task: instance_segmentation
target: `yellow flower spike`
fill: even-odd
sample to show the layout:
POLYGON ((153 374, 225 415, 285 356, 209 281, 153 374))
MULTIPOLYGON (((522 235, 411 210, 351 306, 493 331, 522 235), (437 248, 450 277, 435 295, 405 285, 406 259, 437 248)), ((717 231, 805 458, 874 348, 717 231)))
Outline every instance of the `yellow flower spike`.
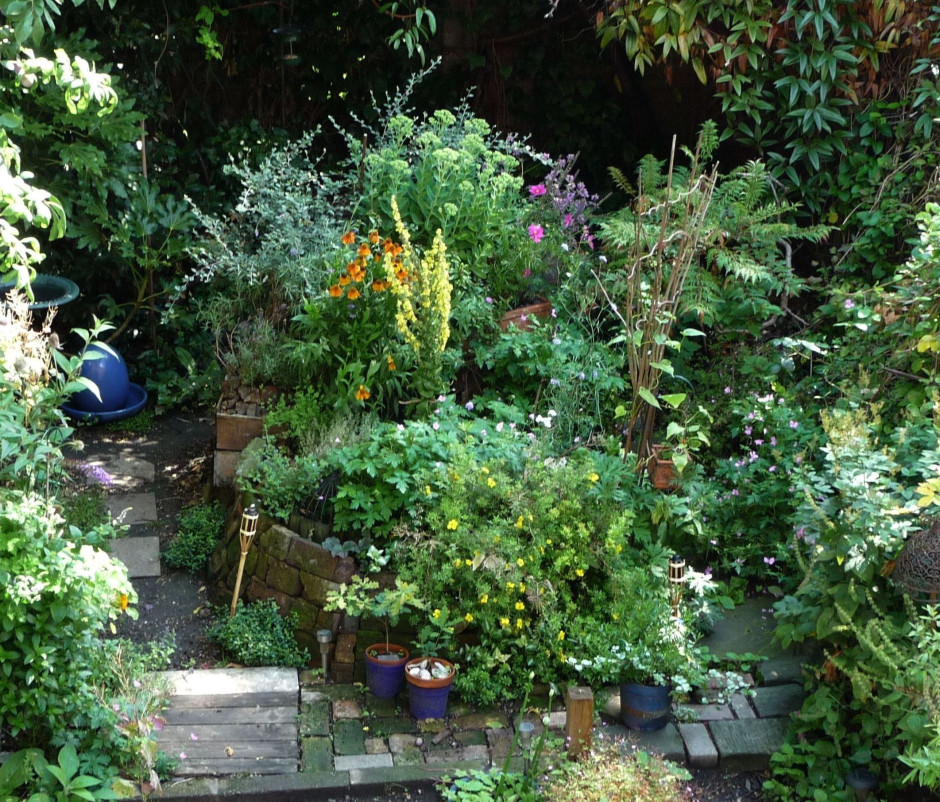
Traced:
POLYGON ((470 623, 473 622, 474 618, 472 614, 471 613, 467 613, 464 618, 466 622, 470 623))
POLYGON ((453 531, 457 529, 459 525, 457 519, 450 519, 447 524, 447 529, 453 531))
POLYGON ((514 606, 517 611, 521 611, 525 609, 525 604, 521 601, 517 601, 514 606))
POLYGON ((521 530, 523 528, 524 522, 524 518, 521 514, 517 519, 515 526, 516 528, 521 530))
POLYGON ((425 487, 425 491, 426 495, 430 496, 432 493, 430 486, 431 485, 426 485, 425 487))
POLYGON ((432 614, 433 619, 439 619, 441 615, 441 610, 439 609, 435 609, 432 614))
POLYGON ((515 623, 516 629, 522 629, 523 625, 523 621, 521 618, 517 618, 515 623))
POLYGON ((579 578, 583 577, 585 573, 584 570, 579 568, 580 569, 576 569, 575 573, 579 578))

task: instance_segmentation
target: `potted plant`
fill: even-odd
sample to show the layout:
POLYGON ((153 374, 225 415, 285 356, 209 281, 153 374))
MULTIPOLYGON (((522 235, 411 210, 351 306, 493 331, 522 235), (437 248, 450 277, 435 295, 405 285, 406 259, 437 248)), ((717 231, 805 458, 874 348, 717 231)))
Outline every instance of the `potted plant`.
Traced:
MULTIPOLYGON (((653 485, 658 489, 671 491, 676 488, 678 479, 691 461, 692 454, 697 452, 704 446, 710 445, 707 427, 713 420, 707 409, 699 405, 696 411, 689 415, 682 421, 670 421, 667 426, 665 440, 661 443, 656 443, 651 446, 651 452, 647 466, 653 485)), ((679 409, 686 396, 681 393, 661 397, 675 410, 679 409)))
POLYGON ((415 644, 420 653, 428 656, 411 659, 406 665, 405 676, 409 691, 409 704, 412 715, 417 719, 440 718, 445 717, 450 689, 456 676, 457 666, 448 660, 436 656, 453 641, 453 634, 459 623, 454 620, 448 608, 444 605, 443 609, 436 609, 429 615, 426 623, 419 631, 415 644))
POLYGON ((424 603, 416 594, 415 586, 396 578, 393 586, 381 590, 377 581, 357 575, 338 589, 327 594, 327 603, 323 609, 330 611, 342 611, 355 616, 370 615, 383 620, 385 631, 385 642, 368 645, 365 651, 367 685, 372 693, 381 698, 393 698, 403 689, 405 678, 405 665, 410 655, 409 650, 401 645, 390 642, 390 629, 397 624, 401 615, 411 609, 424 609, 424 603))
POLYGON ((644 566, 617 570, 612 578, 613 599, 609 618, 584 627, 574 653, 566 659, 568 664, 590 684, 619 685, 621 698, 621 718, 628 727, 640 730, 659 729, 667 724, 670 693, 688 693, 701 682, 703 654, 694 644, 696 636, 682 616, 675 616, 667 581, 644 566), (579 650, 583 656, 575 656, 579 650))

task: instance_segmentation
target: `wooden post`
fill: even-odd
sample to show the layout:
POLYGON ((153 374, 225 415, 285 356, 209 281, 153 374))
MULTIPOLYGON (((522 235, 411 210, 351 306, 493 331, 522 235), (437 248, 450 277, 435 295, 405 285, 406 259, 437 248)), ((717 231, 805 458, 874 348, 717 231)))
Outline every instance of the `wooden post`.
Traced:
POLYGON ((594 713, 594 699, 592 690, 587 687, 568 687, 566 697, 566 736, 568 743, 568 756, 573 759, 579 756, 583 751, 590 750, 592 743, 592 737, 594 713))

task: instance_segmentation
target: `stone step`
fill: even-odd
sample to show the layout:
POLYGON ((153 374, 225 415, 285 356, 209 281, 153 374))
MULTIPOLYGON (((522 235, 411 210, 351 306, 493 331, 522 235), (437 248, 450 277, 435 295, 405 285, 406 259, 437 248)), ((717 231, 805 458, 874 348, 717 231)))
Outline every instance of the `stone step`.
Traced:
POLYGON ((145 492, 141 493, 123 493, 106 497, 106 501, 111 518, 124 524, 131 525, 143 523, 152 523, 158 521, 155 496, 153 492, 145 492))
POLYGON ((150 577, 160 577, 161 571, 159 548, 159 539, 156 535, 147 536, 118 538, 109 542, 106 547, 107 553, 124 564, 131 579, 150 577))

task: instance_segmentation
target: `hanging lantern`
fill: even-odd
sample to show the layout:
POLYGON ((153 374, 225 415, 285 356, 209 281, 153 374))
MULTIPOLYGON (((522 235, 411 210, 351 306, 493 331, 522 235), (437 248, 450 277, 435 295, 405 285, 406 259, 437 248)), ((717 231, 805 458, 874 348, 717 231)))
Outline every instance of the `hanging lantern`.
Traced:
POLYGON ((933 521, 930 527, 911 536, 902 549, 895 563, 892 574, 892 579, 916 602, 936 604, 940 598, 940 519, 933 521))

